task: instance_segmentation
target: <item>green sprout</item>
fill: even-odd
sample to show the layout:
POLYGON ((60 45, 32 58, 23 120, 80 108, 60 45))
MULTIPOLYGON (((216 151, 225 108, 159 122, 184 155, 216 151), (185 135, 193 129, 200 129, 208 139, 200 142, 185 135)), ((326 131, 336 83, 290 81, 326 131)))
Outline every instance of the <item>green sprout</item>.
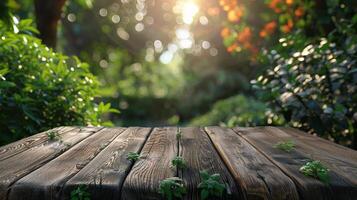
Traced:
POLYGON ((176 139, 179 140, 182 138, 182 133, 180 129, 178 127, 176 135, 176 139))
POLYGON ((183 182, 183 180, 178 177, 170 177, 172 178, 167 178, 161 181, 159 187, 159 193, 163 195, 162 196, 168 200, 179 199, 181 199, 187 192, 183 182))
POLYGON ((88 191, 88 187, 84 185, 79 185, 77 188, 71 191, 71 198, 69 199, 74 200, 90 200, 90 193, 88 191))
POLYGON ((180 156, 176 156, 172 161, 172 165, 180 169, 183 169, 187 167, 186 165, 186 161, 181 157, 180 156))
POLYGON ((329 169, 323 165, 320 161, 312 161, 308 162, 298 170, 306 176, 312 177, 318 179, 323 182, 327 184, 329 181, 329 169))
POLYGON ((226 188, 225 185, 219 182, 220 175, 218 174, 209 175, 207 171, 205 170, 200 172, 201 177, 203 182, 199 183, 198 188, 201 190, 200 197, 201 200, 204 200, 211 196, 212 197, 222 197, 223 194, 226 188))
POLYGON ((295 144, 294 141, 290 140, 286 141, 281 141, 275 144, 274 147, 275 148, 277 148, 284 151, 289 152, 295 148, 295 144))
POLYGON ((134 152, 130 152, 128 153, 126 158, 131 161, 135 162, 136 161, 140 158, 140 155, 138 153, 134 152))
POLYGON ((60 137, 57 131, 50 131, 46 133, 47 136, 50 141, 52 141, 60 139, 60 137))

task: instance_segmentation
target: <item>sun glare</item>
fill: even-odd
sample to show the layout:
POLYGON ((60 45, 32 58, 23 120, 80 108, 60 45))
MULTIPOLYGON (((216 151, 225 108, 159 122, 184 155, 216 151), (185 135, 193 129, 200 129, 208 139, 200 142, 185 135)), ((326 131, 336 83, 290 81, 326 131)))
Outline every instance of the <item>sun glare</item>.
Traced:
MULTIPOLYGON (((212 47, 208 41, 204 41, 196 40, 195 35, 192 31, 192 28, 197 25, 208 25, 208 18, 200 12, 200 8, 197 0, 176 0, 176 1, 172 8, 172 11, 176 16, 176 22, 174 38, 166 45, 164 44, 159 48, 154 44, 155 53, 160 53, 159 61, 164 64, 170 64, 181 57, 180 52, 184 52, 183 51, 194 54, 199 51, 204 50, 208 50, 211 56, 218 54, 216 49, 212 47), (197 21, 196 18, 198 23, 193 23, 197 21)), ((150 51, 145 58, 148 60, 153 60, 154 55, 152 55, 154 52, 150 51)), ((170 10, 171 8, 168 6, 164 6, 163 10, 170 10)))
POLYGON ((193 21, 195 16, 198 13, 199 9, 199 8, 194 2, 190 1, 186 1, 182 6, 182 12, 183 22, 186 24, 192 24, 193 21))

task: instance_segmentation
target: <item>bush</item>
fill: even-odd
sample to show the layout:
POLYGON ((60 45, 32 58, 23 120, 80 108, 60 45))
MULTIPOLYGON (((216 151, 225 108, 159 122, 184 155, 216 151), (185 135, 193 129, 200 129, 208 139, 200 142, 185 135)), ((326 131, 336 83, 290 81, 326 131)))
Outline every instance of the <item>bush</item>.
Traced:
POLYGON ((18 23, 16 27, 11 29, 0 20, 0 133, 1 131, 0 143, 3 144, 29 135, 44 130, 54 127, 64 125, 111 125, 107 122, 102 122, 100 115, 108 111, 116 111, 111 109, 109 104, 106 105, 102 103, 96 105, 93 101, 97 91, 98 83, 95 77, 89 72, 87 64, 81 62, 75 57, 68 57, 54 51, 41 44, 40 40, 31 35, 36 31, 31 25, 31 20, 23 20, 18 23))
POLYGON ((274 67, 254 81, 254 87, 257 89, 264 101, 268 102, 274 111, 282 114, 287 122, 291 125, 309 132, 314 133, 339 143, 357 148, 357 68, 356 64, 357 60, 357 35, 354 30, 353 25, 349 25, 350 28, 344 28, 340 30, 336 30, 336 35, 332 33, 329 38, 322 38, 310 41, 305 37, 300 34, 293 35, 289 37, 280 39, 280 45, 266 54, 268 60, 274 67), (334 40, 338 42, 334 44, 334 40))
POLYGON ((271 124, 282 124, 281 117, 277 116, 270 112, 264 104, 251 98, 246 97, 242 95, 238 95, 219 101, 213 105, 211 111, 201 116, 195 118, 191 121, 191 125, 199 126, 203 126, 218 125, 230 127, 239 126, 255 126, 271 124))

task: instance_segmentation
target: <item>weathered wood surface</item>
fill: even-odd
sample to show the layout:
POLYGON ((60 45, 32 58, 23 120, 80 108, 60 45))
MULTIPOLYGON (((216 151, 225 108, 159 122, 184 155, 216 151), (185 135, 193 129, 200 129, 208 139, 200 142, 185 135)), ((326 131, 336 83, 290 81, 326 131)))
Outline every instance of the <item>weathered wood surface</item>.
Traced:
POLYGON ((48 141, 48 140, 44 143, 33 147, 19 154, 17 154, 4 160, 0 161, 0 199, 5 199, 9 192, 9 187, 21 178, 37 169, 46 163, 50 161, 55 158, 69 148, 87 137, 100 129, 96 128, 76 128, 71 131, 67 132, 61 136, 63 142, 55 141, 48 141))
POLYGON ((25 197, 30 200, 31 199, 35 200, 40 199, 58 199, 61 194, 63 184, 76 174, 87 164, 119 134, 124 130, 122 129, 104 129, 88 137, 75 146, 33 172, 19 180, 13 185, 8 199, 18 199, 18 196, 25 197))
POLYGON ((70 196, 70 191, 74 189, 79 185, 89 185, 89 190, 93 198, 98 199, 120 199, 120 190, 127 174, 129 173, 133 163, 125 158, 129 152, 135 152, 140 153, 141 150, 150 132, 151 128, 143 128, 133 127, 127 129, 116 138, 96 157, 65 184, 65 193, 62 198, 70 196))
POLYGON ((277 166, 272 163, 245 140, 237 135, 232 129, 224 129, 217 127, 208 127, 206 129, 215 146, 226 164, 234 176, 237 182, 239 182, 243 189, 245 196, 249 199, 298 199, 298 194, 293 181, 282 172, 277 166))
POLYGON ((172 127, 150 128, 133 127, 127 128, 71 127, 60 127, 49 131, 56 131, 61 140, 49 141, 45 132, 26 138, 0 148, 0 200, 27 199, 70 199, 71 192, 81 185, 87 185, 86 190, 92 199, 164 199, 158 192, 160 181, 170 177, 179 177, 183 179, 188 192, 183 199, 200 199, 200 191, 196 186, 201 182, 200 171, 207 170, 210 174, 219 173, 221 182, 225 184, 228 192, 220 199, 357 199, 357 155, 355 151, 291 128, 269 127, 242 128, 238 127, 233 129, 216 127, 194 128, 180 128, 182 135, 180 139, 175 138, 178 128, 172 127), (330 184, 325 184, 316 179, 304 176, 298 169, 310 159, 319 160, 330 169, 330 184), (296 147, 290 152, 285 152, 273 147, 278 141, 294 140, 296 147), (171 161, 177 156, 183 157, 187 165, 186 169, 178 169, 172 166, 171 161), (129 161, 125 158, 129 152, 136 152, 141 154, 141 158, 135 162, 129 161))
POLYGON ((25 138, 16 142, 6 145, 0 148, 0 161, 17 154, 22 152, 30 148, 43 143, 47 141, 49 136, 45 135, 50 132, 55 132, 59 135, 61 135, 66 132, 75 128, 71 127, 59 127, 40 133, 39 133, 30 137, 25 138))
POLYGON ((181 128, 182 133, 182 137, 179 141, 179 155, 184 158, 187 164, 187 169, 178 170, 179 177, 183 179, 187 185, 188 193, 185 197, 185 199, 199 199, 199 192, 196 188, 199 183, 201 179, 199 171, 206 170, 210 174, 219 173, 222 183, 227 183, 228 192, 229 194, 225 195, 222 199, 235 199, 238 197, 242 198, 243 196, 241 189, 238 184, 236 186, 234 179, 221 159, 213 146, 209 138, 202 129, 198 128, 181 128))
POLYGON ((280 128, 268 127, 269 132, 273 132, 277 133, 284 134, 294 140, 302 147, 300 150, 307 154, 310 154, 313 159, 317 159, 323 161, 338 173, 342 176, 350 181, 353 185, 357 185, 357 154, 353 150, 323 139, 309 135, 308 134, 298 130, 289 128, 280 128), (320 145, 315 145, 318 143, 320 145))
MULTIPOLYGON (((357 195, 355 189, 348 180, 345 180, 344 177, 337 175, 338 171, 332 170, 331 166, 327 165, 330 170, 331 168, 330 177, 330 184, 327 185, 313 178, 306 178, 303 174, 298 171, 300 167, 312 159, 310 155, 306 153, 306 151, 304 143, 283 132, 282 130, 274 128, 267 128, 234 128, 235 131, 249 142, 281 169, 285 173, 294 181, 300 193, 304 199, 336 199, 340 198, 347 199, 354 194, 357 195), (297 146, 289 153, 272 147, 279 141, 286 141, 291 139, 297 146), (344 187, 339 189, 340 184, 343 183, 344 187)), ((314 154, 318 147, 315 149, 310 149, 309 153, 314 154)), ((313 158, 323 161, 320 156, 317 158, 313 158)))
POLYGON ((122 190, 122 199, 156 199, 160 198, 158 191, 160 181, 166 178, 177 176, 176 169, 171 167, 171 162, 178 154, 178 148, 176 139, 176 135, 177 128, 155 128, 149 137, 141 152, 142 158, 137 161, 126 178, 122 190))

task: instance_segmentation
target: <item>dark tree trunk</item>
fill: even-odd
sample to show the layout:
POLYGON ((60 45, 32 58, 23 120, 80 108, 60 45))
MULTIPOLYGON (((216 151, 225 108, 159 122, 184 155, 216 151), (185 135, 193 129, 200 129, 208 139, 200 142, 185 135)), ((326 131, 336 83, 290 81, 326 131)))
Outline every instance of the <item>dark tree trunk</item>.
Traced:
POLYGON ((37 27, 40 32, 40 38, 42 39, 43 43, 47 45, 47 46, 55 49, 57 40, 57 26, 59 21, 61 17, 62 9, 66 1, 67 0, 34 0, 35 8, 36 21, 37 27))

